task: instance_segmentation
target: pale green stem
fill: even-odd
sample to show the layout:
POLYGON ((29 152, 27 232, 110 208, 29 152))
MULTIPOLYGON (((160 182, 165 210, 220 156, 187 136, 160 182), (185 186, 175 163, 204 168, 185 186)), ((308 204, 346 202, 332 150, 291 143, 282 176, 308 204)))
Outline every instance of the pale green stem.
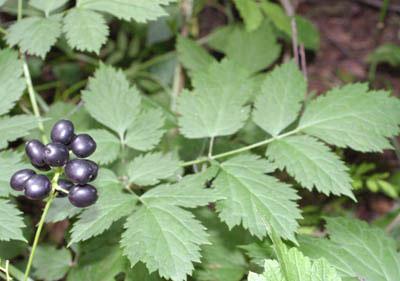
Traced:
POLYGON ((197 159, 192 161, 181 163, 181 167, 193 166, 191 165, 203 163, 209 161, 218 159, 233 155, 247 151, 258 147, 263 146, 272 142, 297 133, 300 132, 300 128, 296 128, 296 129, 280 135, 261 141, 244 147, 226 152, 214 155, 210 157, 205 157, 197 159))
POLYGON ((42 123, 40 112, 39 110, 35 92, 33 86, 28 66, 25 58, 22 54, 23 69, 26 82, 28 90, 30 101, 32 105, 33 111, 35 116, 38 120, 38 127, 40 130, 42 134, 42 139, 45 144, 47 142, 47 138, 45 134, 43 122, 42 123))
POLYGON ((32 248, 28 261, 24 276, 24 281, 28 280, 33 260, 35 253, 39 240, 45 221, 46 216, 53 201, 56 196, 56 190, 60 188, 59 187, 57 183, 60 175, 60 172, 56 172, 56 173, 53 178, 52 183, 52 188, 51 193, 47 201, 41 217, 36 231, 32 248))

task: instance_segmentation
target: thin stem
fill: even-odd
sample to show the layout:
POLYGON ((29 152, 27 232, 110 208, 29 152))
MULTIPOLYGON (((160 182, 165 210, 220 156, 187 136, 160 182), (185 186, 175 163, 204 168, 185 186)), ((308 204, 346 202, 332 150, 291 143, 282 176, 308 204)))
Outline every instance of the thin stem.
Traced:
POLYGON ((295 60, 296 64, 300 67, 299 59, 298 40, 298 33, 294 9, 292 3, 288 0, 280 0, 281 3, 284 8, 287 15, 291 20, 292 42, 293 53, 295 60))
POLYGON ((296 128, 296 129, 280 135, 261 141, 244 147, 215 155, 211 157, 204 157, 194 160, 187 162, 185 162, 181 163, 181 167, 185 167, 210 161, 218 159, 223 158, 237 154, 262 146, 263 146, 272 142, 297 133, 300 132, 300 128, 296 128))
POLYGON ((212 137, 210 138, 209 147, 208 154, 208 158, 212 159, 213 149, 215 138, 216 137, 212 137))
POLYGON ((39 240, 45 221, 46 216, 53 201, 56 196, 56 191, 59 187, 57 183, 60 175, 60 172, 56 172, 53 178, 52 183, 52 190, 48 200, 43 211, 42 215, 38 224, 38 227, 36 231, 32 248, 28 261, 24 276, 24 281, 27 281, 28 279, 32 264, 35 253, 39 240))
POLYGON ((26 82, 28 90, 29 97, 31 102, 34 114, 37 117, 38 121, 38 127, 40 130, 42 134, 42 138, 43 142, 47 142, 47 139, 45 135, 43 121, 42 123, 40 112, 39 110, 35 92, 33 86, 31 77, 27 63, 24 55, 22 55, 23 69, 26 82))
POLYGON ((23 2, 23 1, 24 0, 18 0, 17 20, 18 20, 18 21, 22 19, 23 2))
POLYGON ((6 260, 5 271, 6 275, 6 279, 7 281, 11 281, 11 278, 9 274, 9 260, 6 260))

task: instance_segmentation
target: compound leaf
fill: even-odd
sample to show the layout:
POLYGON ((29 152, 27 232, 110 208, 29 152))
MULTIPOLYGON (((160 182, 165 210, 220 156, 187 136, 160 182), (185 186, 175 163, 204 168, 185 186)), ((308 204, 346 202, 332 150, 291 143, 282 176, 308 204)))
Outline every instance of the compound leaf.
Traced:
POLYGON ((34 116, 24 115, 15 115, 11 117, 7 116, 0 117, 0 132, 2 132, 0 135, 0 148, 6 147, 9 141, 13 141, 21 137, 28 135, 29 131, 37 127, 37 120, 34 116))
POLYGON ((129 217, 125 226, 126 230, 122 236, 121 244, 124 249, 124 253, 129 259, 133 266, 140 261, 144 262, 150 273, 158 270, 160 276, 169 279, 176 281, 184 281, 187 277, 194 270, 193 262, 200 262, 200 245, 207 243, 207 235, 204 228, 199 221, 197 221, 191 213, 178 207, 164 204, 160 204, 156 203, 143 205, 134 213, 129 217))
POLYGON ((380 151, 387 148, 392 148, 387 138, 395 135, 399 132, 400 116, 400 103, 399 99, 389 96, 389 93, 382 91, 368 91, 367 84, 351 84, 346 86, 329 91, 326 95, 319 97, 308 105, 300 121, 299 127, 302 131, 317 137, 331 144, 341 147, 349 147, 355 150, 366 152, 367 151, 380 151))
POLYGON ((147 151, 153 149, 160 141, 165 131, 163 128, 165 121, 165 117, 160 109, 150 109, 140 113, 129 128, 127 132, 126 139, 126 144, 130 147, 137 150, 143 151, 147 151))
POLYGON ((66 198, 55 198, 52 204, 49 209, 48 213, 45 219, 46 223, 53 223, 65 220, 73 217, 79 214, 82 210, 83 209, 77 208, 70 203, 66 198))
POLYGON ((91 156, 91 160, 92 160, 100 164, 107 164, 112 162, 118 157, 120 150, 120 142, 118 138, 113 134, 106 130, 102 129, 92 130, 85 132, 94 138, 96 140, 97 146, 95 153, 91 156))
POLYGON ((78 7, 109 13, 120 19, 123 19, 129 21, 133 19, 138 22, 145 22, 156 19, 162 16, 166 16, 167 12, 164 10, 163 6, 176 1, 177 0, 154 0, 150 1, 146 0, 79 0, 77 4, 78 7))
POLYGON ((21 240, 26 242, 21 229, 25 226, 21 215, 22 213, 13 205, 8 201, 0 198, 0 241, 21 240))
POLYGON ((301 218, 300 212, 295 202, 298 197, 295 191, 285 184, 279 182, 273 177, 265 175, 266 172, 271 172, 272 170, 268 162, 259 158, 254 155, 241 155, 224 162, 220 165, 221 169, 215 181, 216 189, 227 199, 217 202, 217 209, 219 213, 219 217, 231 228, 242 223, 244 227, 249 230, 251 234, 261 238, 267 234, 267 230, 272 228, 282 237, 295 241, 294 232, 296 231, 298 224, 296 220, 301 218))
POLYGON ((291 136, 272 142, 267 149, 266 155, 277 164, 280 169, 286 168, 287 172, 291 175, 304 187, 310 190, 314 187, 319 191, 327 195, 331 194, 339 195, 343 194, 355 199, 352 190, 351 179, 347 172, 347 168, 344 164, 327 146, 310 136, 291 136))
POLYGON ((91 115, 93 117, 99 122, 108 127, 117 133, 122 141, 126 131, 132 124, 139 113, 141 100, 138 90, 134 87, 130 87, 129 83, 122 71, 114 69, 113 67, 102 64, 96 71, 94 77, 89 80, 88 90, 83 91, 82 96, 86 108, 91 115))
POLYGON ((200 71, 193 74, 193 82, 195 90, 192 92, 185 91, 180 97, 178 103, 178 111, 181 115, 179 119, 179 123, 182 133, 189 138, 199 138, 221 136, 233 134, 241 128, 248 117, 249 107, 243 107, 251 92, 251 85, 249 82, 249 72, 243 69, 238 64, 225 60, 220 63, 215 63, 211 64, 207 71, 200 71))
POLYGON ((137 157, 130 163, 128 167, 128 171, 129 181, 138 185, 146 186, 147 185, 153 185, 159 183, 161 179, 166 179, 172 176, 178 172, 179 168, 179 161, 172 156, 172 154, 168 154, 164 155, 160 153, 149 153, 137 157))
POLYGON ((175 184, 169 185, 161 185, 152 189, 144 194, 141 199, 147 202, 155 201, 158 205, 162 202, 166 204, 189 208, 194 208, 200 206, 204 206, 223 198, 223 197, 210 188, 206 188, 206 183, 216 175, 217 170, 214 166, 209 169, 199 174, 185 176, 182 180, 175 184))
POLYGON ((293 61, 276 68, 268 75, 262 85, 261 89, 262 93, 258 95, 254 104, 255 108, 253 115, 254 122, 264 130, 273 136, 277 135, 289 125, 296 120, 301 107, 301 101, 304 99, 307 87, 306 82, 301 72, 293 61))
POLYGON ((19 46, 22 52, 26 52, 29 54, 38 56, 44 58, 51 48, 56 42, 57 38, 61 35, 61 15, 55 15, 46 18, 36 17, 31 17, 25 18, 15 23, 9 27, 6 37, 7 43, 11 46, 19 46))
POLYGON ((110 227, 112 223, 130 214, 135 209, 137 198, 129 194, 124 194, 111 189, 104 189, 104 191, 99 198, 95 205, 90 208, 85 209, 79 216, 79 218, 71 230, 71 240, 69 244, 75 243, 86 240, 92 237, 100 234, 110 227))
POLYGON ((357 220, 345 218, 329 218, 327 221, 327 228, 330 239, 326 239, 306 237, 300 239, 301 250, 308 256, 315 258, 324 257, 345 277, 355 277, 359 280, 378 281, 393 281, 400 280, 400 256, 396 249, 396 242, 391 238, 381 229, 371 226, 364 222, 357 220))
POLYGON ((234 0, 234 2, 240 14, 244 21, 246 28, 247 31, 252 31, 258 28, 261 24, 264 18, 260 8, 259 7, 257 2, 253 0, 234 0))
POLYGON ((101 46, 106 42, 109 33, 109 29, 103 16, 93 11, 82 9, 76 8, 68 11, 68 12, 64 18, 64 22, 63 31, 65 32, 67 40, 70 46, 78 50, 83 51, 96 52, 94 53, 99 54, 101 46))
POLYGON ((22 77, 22 62, 18 58, 18 54, 16 51, 9 49, 0 50, 0 85, 2 85, 0 89, 0 115, 7 113, 15 104, 22 94, 25 88, 25 83, 22 77))

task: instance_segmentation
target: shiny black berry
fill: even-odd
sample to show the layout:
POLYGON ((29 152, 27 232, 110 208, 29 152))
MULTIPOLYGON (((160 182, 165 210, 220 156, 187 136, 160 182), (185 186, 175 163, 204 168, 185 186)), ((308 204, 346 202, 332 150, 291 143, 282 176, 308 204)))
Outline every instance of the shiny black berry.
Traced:
POLYGON ((14 173, 10 180, 10 184, 11 188, 15 190, 20 191, 24 190, 26 182, 27 182, 29 178, 36 174, 35 171, 34 171, 30 169, 23 169, 14 173))
POLYGON ((80 134, 76 136, 75 136, 72 141, 70 145, 70 148, 74 154, 78 157, 83 158, 85 158, 89 156, 95 151, 97 146, 96 143, 90 135, 86 134, 80 134))
POLYGON ((51 138, 53 142, 56 142, 61 143, 67 145, 71 142, 74 136, 74 126, 72 122, 68 120, 59 120, 53 127, 51 133, 51 138))
POLYGON ((91 185, 87 184, 83 185, 77 185, 72 188, 69 193, 68 198, 72 205, 76 207, 82 208, 87 207, 94 204, 97 200, 98 197, 96 188, 91 185))
POLYGON ((44 155, 44 159, 46 163, 47 164, 54 167, 60 167, 65 165, 69 159, 69 152, 67 148, 64 144, 60 143, 50 143, 45 146, 44 155))
POLYGON ((65 174, 69 179, 75 183, 81 184, 85 184, 92 180, 95 170, 94 172, 93 166, 88 160, 80 159, 74 159, 69 161, 68 161, 66 165, 64 170, 65 174))
POLYGON ((30 199, 35 200, 41 200, 45 198, 50 194, 51 190, 51 183, 49 179, 45 176, 43 175, 34 175, 28 179, 25 186, 25 196, 30 199))
POLYGON ((26 143, 25 148, 26 153, 30 160, 31 160, 32 164, 38 167, 42 167, 46 165, 45 161, 44 160, 44 154, 45 146, 38 140, 31 140, 26 143))
POLYGON ((33 163, 31 164, 37 169, 43 171, 47 171, 51 170, 51 168, 48 164, 44 164, 41 166, 37 165, 33 163))
POLYGON ((90 178, 90 182, 95 180, 97 177, 99 168, 97 164, 94 162, 90 160, 86 160, 90 165, 92 169, 92 173, 90 178))
MULTIPOLYGON (((58 182, 58 186, 64 190, 69 191, 71 190, 74 185, 71 181, 63 179, 59 179, 58 182)), ((60 190, 58 193, 57 197, 66 197, 68 194, 60 190)))

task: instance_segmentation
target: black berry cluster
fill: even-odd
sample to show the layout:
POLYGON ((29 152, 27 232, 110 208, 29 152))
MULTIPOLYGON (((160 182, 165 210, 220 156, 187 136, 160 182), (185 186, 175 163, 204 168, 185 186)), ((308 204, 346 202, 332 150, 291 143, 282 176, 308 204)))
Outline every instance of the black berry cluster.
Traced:
MULTIPOLYGON (((58 179, 58 197, 66 197, 67 193, 62 191, 68 191, 68 198, 72 205, 79 207, 86 207, 94 204, 97 200, 97 192, 96 188, 88 183, 96 179, 98 172, 98 165, 93 161, 86 159, 82 159, 90 156, 96 149, 96 143, 90 135, 86 134, 74 134, 74 124, 67 120, 59 120, 53 127, 51 133, 51 143, 45 145, 38 140, 31 140, 26 143, 25 150, 33 166, 39 170, 48 171, 53 167, 64 167, 64 173, 67 179, 58 179), (70 160, 70 151, 79 158, 70 160)), ((41 200, 49 196, 53 186, 47 176, 37 174, 34 170, 28 169, 24 169, 14 173, 10 180, 10 185, 14 190, 23 191, 26 197, 33 200, 41 200)))

